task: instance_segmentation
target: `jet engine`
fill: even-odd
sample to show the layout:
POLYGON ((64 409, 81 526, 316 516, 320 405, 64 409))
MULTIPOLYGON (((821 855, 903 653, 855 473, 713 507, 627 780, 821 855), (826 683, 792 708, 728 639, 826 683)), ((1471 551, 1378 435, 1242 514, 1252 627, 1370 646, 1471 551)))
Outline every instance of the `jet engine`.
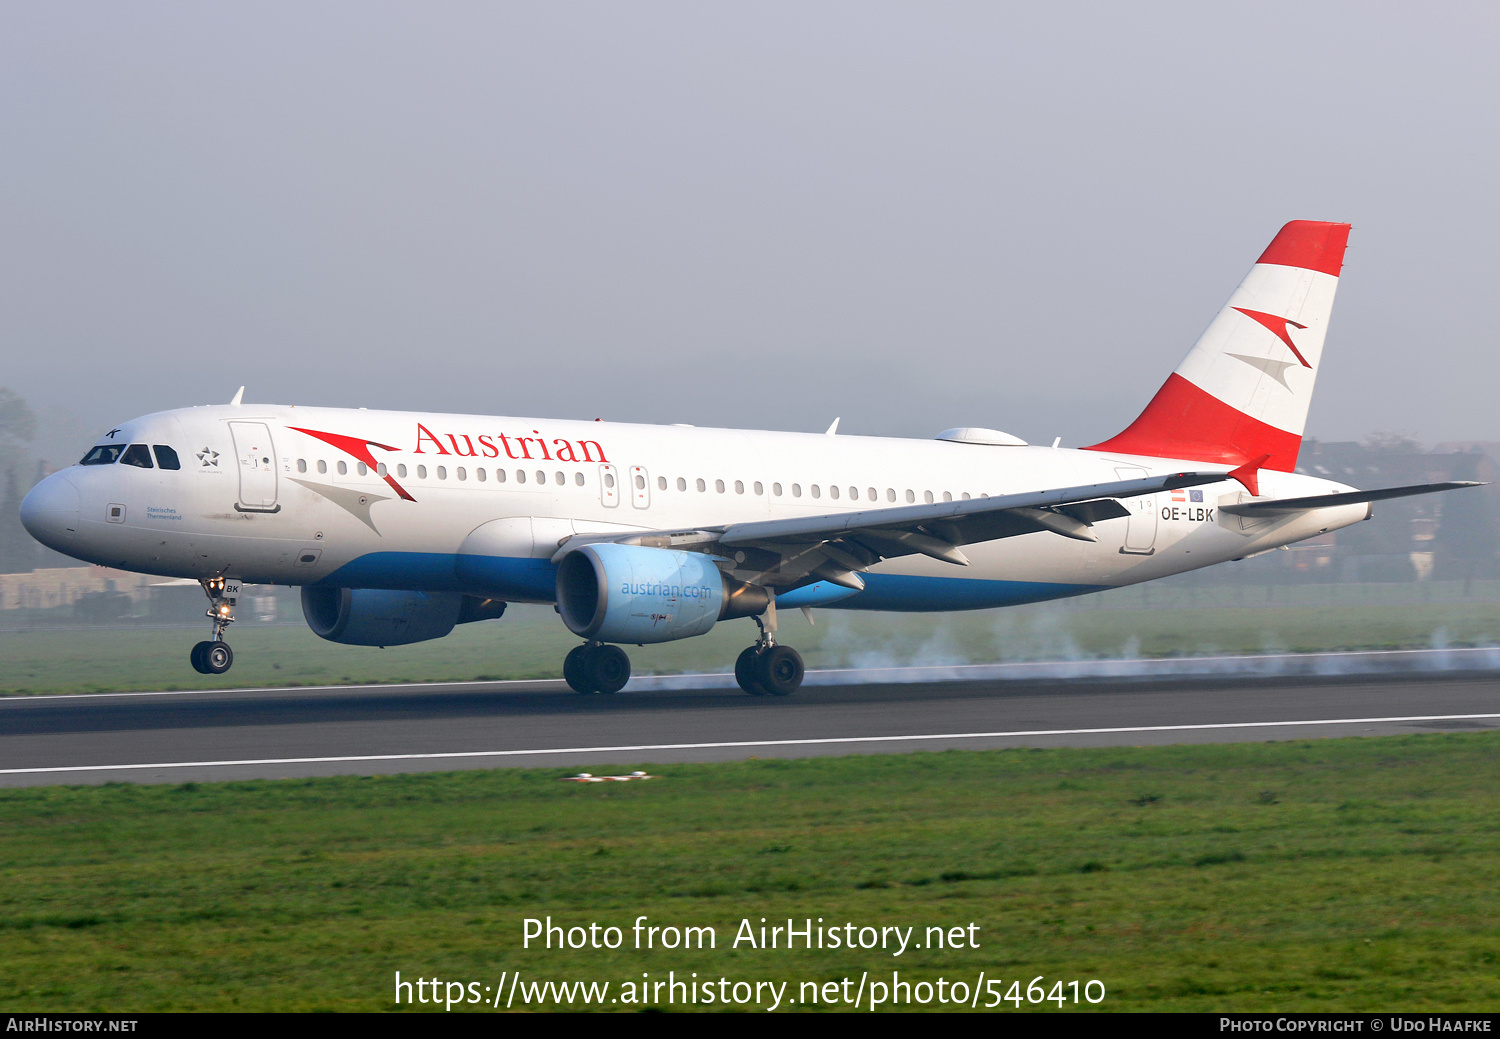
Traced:
POLYGON ((605 642, 646 644, 664 642, 704 634, 719 620, 758 615, 767 609, 771 598, 766 589, 733 581, 719 570, 710 558, 699 553, 600 542, 575 549, 560 559, 557 575, 557 604, 563 620, 569 629, 583 638, 605 642))
POLYGON ((409 644, 444 637, 458 624, 499 617, 506 610, 504 602, 451 593, 304 586, 301 594, 304 616, 311 630, 320 637, 340 644, 384 647, 409 644))

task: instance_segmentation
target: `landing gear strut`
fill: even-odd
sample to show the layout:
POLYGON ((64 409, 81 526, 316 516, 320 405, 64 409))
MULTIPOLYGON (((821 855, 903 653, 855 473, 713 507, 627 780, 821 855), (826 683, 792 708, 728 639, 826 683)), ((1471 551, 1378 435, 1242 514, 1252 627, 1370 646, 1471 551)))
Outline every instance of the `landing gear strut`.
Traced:
POLYGON ((224 634, 230 624, 234 622, 233 612, 241 587, 241 581, 220 577, 201 580, 201 584, 211 603, 205 615, 212 621, 212 635, 210 640, 197 643, 190 652, 190 660, 195 670, 203 674, 222 674, 228 671, 233 663, 233 651, 223 639, 224 634))
POLYGON ((741 688, 749 694, 759 696, 768 695, 785 696, 794 692, 801 684, 804 676, 804 666, 800 653, 788 646, 778 645, 775 640, 776 624, 774 601, 765 614, 753 618, 760 629, 760 635, 756 644, 742 651, 735 663, 735 677, 741 688))
POLYGON ((563 669, 565 679, 569 686, 579 693, 601 693, 612 694, 620 691, 629 681, 631 670, 628 655, 617 646, 592 642, 573 648, 566 656, 563 669))

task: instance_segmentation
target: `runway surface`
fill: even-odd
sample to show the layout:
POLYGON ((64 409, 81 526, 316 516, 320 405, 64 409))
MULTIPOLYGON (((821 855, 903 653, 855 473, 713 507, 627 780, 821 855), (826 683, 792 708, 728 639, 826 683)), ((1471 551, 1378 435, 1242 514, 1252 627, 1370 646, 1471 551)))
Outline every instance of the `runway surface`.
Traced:
POLYGON ((602 772, 606 766, 769 757, 1015 747, 1098 746, 1279 740, 1500 728, 1500 671, 1338 676, 1311 675, 876 682, 808 685, 790 698, 750 697, 715 680, 676 679, 613 696, 578 696, 559 682, 504 682, 30 697, 0 700, 0 786, 224 780, 527 766, 602 772))

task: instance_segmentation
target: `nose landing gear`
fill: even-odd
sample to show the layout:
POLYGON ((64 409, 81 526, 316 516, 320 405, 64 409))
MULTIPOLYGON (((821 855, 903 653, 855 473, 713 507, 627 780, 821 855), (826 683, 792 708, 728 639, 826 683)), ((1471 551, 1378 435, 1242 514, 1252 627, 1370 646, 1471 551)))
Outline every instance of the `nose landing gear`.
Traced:
POLYGON ((619 646, 590 642, 570 650, 564 661, 564 677, 568 685, 579 693, 617 693, 628 683, 631 671, 629 657, 619 646))
POLYGON ((241 581, 228 579, 221 576, 202 580, 201 584, 211 603, 206 615, 212 622, 212 640, 197 642, 190 654, 190 661, 195 670, 203 674, 222 674, 228 671, 233 663, 233 651, 223 639, 224 634, 230 624, 234 622, 233 612, 241 587, 241 581))

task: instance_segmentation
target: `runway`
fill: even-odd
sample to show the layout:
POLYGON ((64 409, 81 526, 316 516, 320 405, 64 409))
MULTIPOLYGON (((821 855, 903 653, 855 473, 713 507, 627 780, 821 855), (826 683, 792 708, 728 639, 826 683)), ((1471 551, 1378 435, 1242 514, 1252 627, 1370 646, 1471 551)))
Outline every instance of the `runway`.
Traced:
POLYGON ((179 782, 529 766, 594 771, 632 764, 1012 747, 1101 746, 1280 740, 1500 728, 1500 671, 1343 676, 1314 675, 917 681, 810 684, 789 698, 752 698, 717 681, 676 679, 613 696, 578 696, 559 682, 504 682, 54 696, 0 700, 0 786, 112 782, 179 782))

